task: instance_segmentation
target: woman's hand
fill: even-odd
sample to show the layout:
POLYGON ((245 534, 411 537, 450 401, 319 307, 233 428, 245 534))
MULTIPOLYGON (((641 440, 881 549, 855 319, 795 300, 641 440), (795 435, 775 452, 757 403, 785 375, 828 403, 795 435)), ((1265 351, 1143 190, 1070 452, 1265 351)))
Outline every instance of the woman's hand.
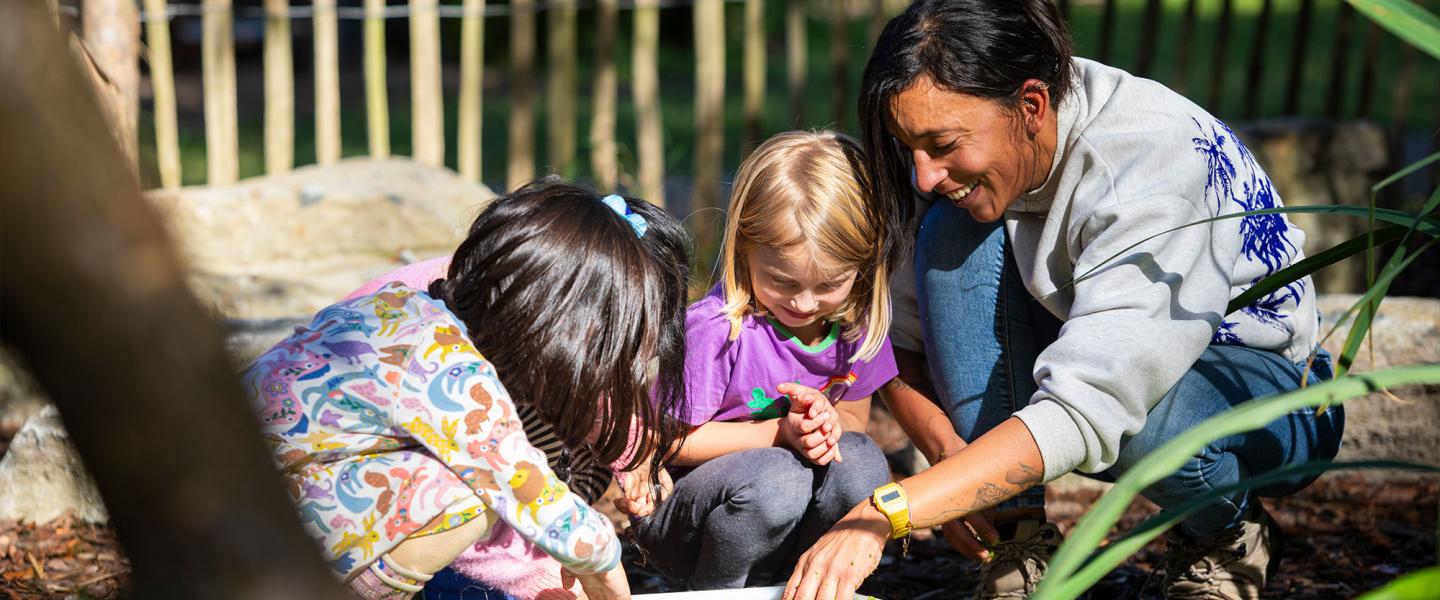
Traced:
POLYGON ((791 399, 790 411, 782 417, 779 427, 782 440, 790 447, 815 464, 824 465, 832 461, 843 462, 839 452, 838 443, 843 430, 838 412, 826 396, 813 388, 793 383, 783 383, 777 389, 791 399))
POLYGON ((806 552, 801 556, 793 573, 786 586, 782 600, 850 600, 858 587, 878 565, 891 531, 890 521, 867 501, 858 505, 839 521, 806 552))
POLYGON ((968 558, 987 563, 993 556, 988 548, 999 542, 999 534, 986 516, 981 514, 975 514, 941 524, 942 534, 952 548, 968 558))
MULTIPOLYGON (((608 572, 583 575, 573 575, 567 570, 563 570, 562 574, 568 577, 573 577, 579 580, 585 596, 589 600, 629 600, 631 596, 629 584, 622 563, 608 572)), ((562 578, 563 583, 566 578, 562 578)))

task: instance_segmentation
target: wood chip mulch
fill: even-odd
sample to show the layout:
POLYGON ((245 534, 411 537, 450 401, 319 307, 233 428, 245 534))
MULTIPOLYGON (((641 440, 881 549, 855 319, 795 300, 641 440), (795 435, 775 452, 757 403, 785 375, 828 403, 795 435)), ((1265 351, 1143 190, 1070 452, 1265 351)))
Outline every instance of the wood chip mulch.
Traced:
MULTIPOLYGON (((1287 533, 1279 573, 1265 591, 1264 598, 1311 600, 1354 597, 1401 575, 1436 563, 1437 500, 1440 496, 1440 478, 1378 484, 1359 475, 1328 475, 1298 495, 1264 502, 1287 533)), ((0 521, 0 598, 59 598, 110 599, 123 597, 129 585, 129 566, 111 529, 61 519, 43 524, 0 521)), ((968 597, 975 581, 976 565, 949 550, 940 538, 922 536, 911 544, 909 557, 900 557, 899 544, 890 544, 880 568, 861 591, 893 600, 939 600, 968 597)), ((1122 600, 1159 598, 1144 585, 1153 567, 1164 558, 1164 543, 1156 542, 1109 575, 1090 591, 1088 598, 1122 600)), ((1095 491, 1083 490, 1048 497, 1050 516, 1067 529, 1097 495, 1095 491)), ((638 564, 638 553, 628 547, 625 560, 635 594, 676 590, 676 583, 638 564)), ((1117 531, 1127 530, 1157 510, 1144 500, 1133 503, 1117 531)))
POLYGON ((129 583, 129 562, 124 556, 113 531, 106 527, 75 522, 68 516, 41 525, 11 521, 0 521, 0 598, 121 598, 129 583))

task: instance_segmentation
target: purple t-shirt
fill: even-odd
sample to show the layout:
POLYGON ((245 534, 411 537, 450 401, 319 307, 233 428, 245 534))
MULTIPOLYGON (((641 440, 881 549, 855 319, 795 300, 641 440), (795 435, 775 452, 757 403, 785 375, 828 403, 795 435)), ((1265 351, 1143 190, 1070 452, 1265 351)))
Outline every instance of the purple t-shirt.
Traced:
POLYGON ((775 390, 780 383, 796 382, 819 390, 834 402, 867 398, 898 374, 891 344, 887 337, 879 351, 871 360, 848 363, 864 339, 849 342, 843 339, 839 325, 833 325, 825 337, 813 346, 805 346, 778 323, 765 317, 748 315, 743 319, 737 339, 729 341, 730 323, 723 313, 723 289, 718 286, 704 298, 689 307, 687 314, 686 384, 688 411, 682 418, 693 427, 712 421, 750 421, 779 417, 789 410, 789 399, 775 390))

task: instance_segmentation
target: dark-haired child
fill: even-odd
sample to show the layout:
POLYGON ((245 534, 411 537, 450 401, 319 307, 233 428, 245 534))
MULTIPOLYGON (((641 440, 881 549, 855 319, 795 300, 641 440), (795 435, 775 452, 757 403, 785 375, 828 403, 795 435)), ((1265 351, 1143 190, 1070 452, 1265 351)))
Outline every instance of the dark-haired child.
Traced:
POLYGON ((616 196, 603 198, 580 188, 544 179, 496 200, 482 212, 452 259, 446 278, 420 290, 397 282, 327 308, 248 367, 244 378, 308 531, 354 591, 367 598, 405 598, 419 591, 432 574, 501 528, 528 541, 575 573, 589 598, 629 596, 613 527, 557 476, 544 453, 529 442, 520 414, 532 411, 562 445, 603 465, 618 461, 631 470, 675 442, 681 431, 665 416, 683 404, 680 396, 684 267, 663 261, 655 246, 684 249, 683 231, 669 216, 616 196), (632 426, 651 432, 629 450, 632 426))

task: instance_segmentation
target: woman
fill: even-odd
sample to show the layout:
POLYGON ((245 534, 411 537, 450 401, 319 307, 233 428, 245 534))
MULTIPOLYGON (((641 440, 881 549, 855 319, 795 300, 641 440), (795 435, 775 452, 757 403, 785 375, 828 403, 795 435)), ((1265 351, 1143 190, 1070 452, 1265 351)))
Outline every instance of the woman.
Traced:
MULTIPOLYGON (((1023 597, 1032 592, 1061 536, 1044 518, 1042 485, 1072 470, 1113 479, 1167 440, 1234 405, 1329 377, 1329 358, 1315 346, 1318 326, 1312 286, 1306 278, 1229 315, 1227 302, 1260 279, 1301 259, 1304 234, 1279 215, 1229 219, 1148 237, 1213 216, 1280 205, 1275 190, 1255 159, 1224 124, 1164 86, 1071 55, 1069 37, 1054 5, 1046 0, 919 0, 887 25, 866 68, 860 113, 874 179, 872 195, 896 231, 892 262, 911 256, 905 240, 913 240, 918 322, 928 369, 905 360, 888 401, 917 443, 938 465, 862 502, 803 556, 786 593, 800 599, 846 597, 876 564, 885 540, 914 527, 945 525, 951 543, 986 562, 980 597, 1023 597), (993 508, 1001 542, 985 553, 962 519, 991 542, 996 535, 980 513, 993 508), (923 376, 928 371, 938 409, 925 400, 923 376), (916 232, 911 216, 933 199, 916 232)), ((1255 497, 1293 494, 1310 481, 1296 480, 1250 492, 1235 492, 1200 511, 1171 533, 1162 593, 1171 598, 1256 598, 1274 564, 1274 525, 1255 497)), ((1145 490, 1145 496, 1163 508, 1262 471, 1336 455, 1344 414, 1336 408, 1319 415, 1301 410, 1257 431, 1217 440, 1173 475, 1145 490)), ((897 355, 907 336, 896 334, 897 355)))

